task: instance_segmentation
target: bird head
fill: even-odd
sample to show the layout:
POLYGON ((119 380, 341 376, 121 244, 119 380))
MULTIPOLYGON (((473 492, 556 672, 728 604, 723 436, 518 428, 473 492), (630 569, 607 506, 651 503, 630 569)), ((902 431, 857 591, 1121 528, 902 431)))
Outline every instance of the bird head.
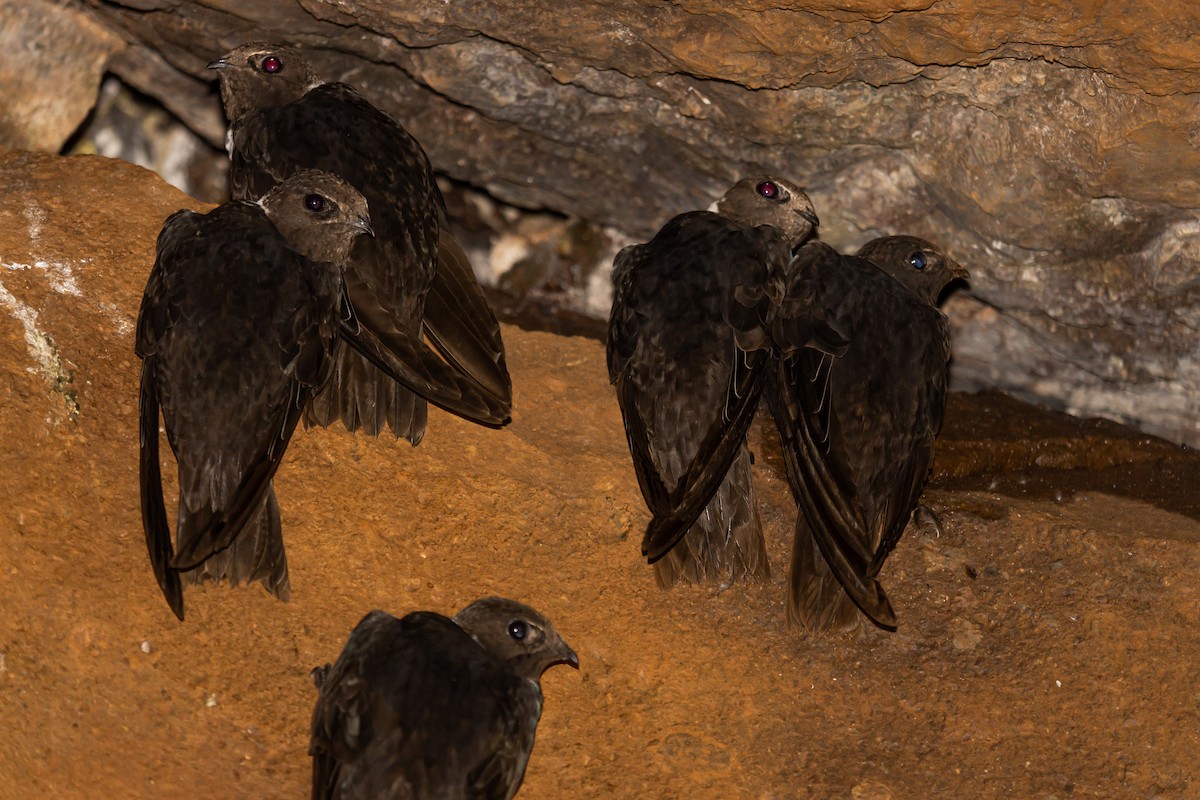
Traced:
POLYGON ((969 272, 940 249, 927 241, 912 236, 887 236, 870 241, 859 250, 856 256, 872 263, 889 274, 932 305, 936 305, 941 294, 952 282, 969 280, 969 272))
POLYGON ((367 201, 356 189, 337 176, 318 170, 304 170, 294 174, 271 189, 258 203, 291 247, 304 256, 312 260, 343 264, 347 261, 354 241, 361 234, 373 235, 367 201))
POLYGON ((769 175, 760 175, 743 179, 734 185, 714 206, 717 212, 741 224, 750 226, 771 225, 780 229, 786 236, 793 250, 814 233, 820 222, 809 196, 802 190, 784 181, 769 175))
POLYGON ((515 674, 536 682, 545 670, 553 665, 563 663, 579 669, 579 659, 547 619, 537 611, 521 603, 503 598, 491 597, 475 601, 457 614, 453 620, 482 647, 504 661, 515 674))
POLYGON ((322 84, 322 79, 294 47, 276 43, 252 42, 240 46, 208 65, 208 69, 217 71, 226 114, 231 123, 235 123, 250 110, 282 106, 299 99, 311 89, 322 84))

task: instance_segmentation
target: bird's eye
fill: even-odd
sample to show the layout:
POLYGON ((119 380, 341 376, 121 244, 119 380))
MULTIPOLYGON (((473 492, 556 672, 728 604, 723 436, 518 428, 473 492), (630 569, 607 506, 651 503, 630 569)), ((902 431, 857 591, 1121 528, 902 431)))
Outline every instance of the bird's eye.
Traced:
POLYGON ((283 67, 283 63, 281 59, 272 55, 264 58, 260 63, 259 67, 262 72, 269 74, 274 74, 280 72, 283 67))
POLYGON ((310 212, 319 213, 325 210, 326 206, 326 202, 325 198, 317 194, 310 194, 304 197, 305 206, 310 212))
POLYGON ((528 627, 526 623, 520 620, 514 620, 509 623, 507 630, 509 636, 514 639, 519 641, 524 639, 528 633, 528 627))
POLYGON ((927 263, 925 254, 919 251, 916 251, 909 255, 908 262, 912 267, 918 270, 925 270, 927 263))
POLYGON ((780 188, 777 184, 771 181, 763 181, 757 185, 756 190, 758 194, 764 198, 771 200, 779 199, 781 193, 780 188))

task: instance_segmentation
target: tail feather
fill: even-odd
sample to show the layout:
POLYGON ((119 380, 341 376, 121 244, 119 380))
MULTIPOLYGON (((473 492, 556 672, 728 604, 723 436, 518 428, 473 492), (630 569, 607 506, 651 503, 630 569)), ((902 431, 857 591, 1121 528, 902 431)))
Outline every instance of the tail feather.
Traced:
POLYGON ((762 579, 770 574, 764 539, 750 479, 750 461, 748 452, 743 448, 705 509, 681 540, 654 564, 656 581, 662 588, 668 588, 681 581, 696 584, 714 583, 724 587, 744 578, 762 579))
POLYGON ((338 349, 330 379, 313 398, 303 413, 306 426, 328 427, 340 420, 351 433, 360 430, 369 435, 378 436, 386 426, 391 428, 396 438, 404 438, 416 446, 424 436, 427 418, 426 402, 407 389, 399 385, 351 348, 343 346, 338 349))
POLYGON ((793 549, 789 580, 788 607, 787 614, 789 623, 811 632, 839 631, 852 629, 863 624, 859 609, 831 570, 805 523, 804 515, 798 512, 793 543, 793 549))
POLYGON ((185 572, 184 576, 190 583, 197 584, 207 581, 220 582, 227 579, 231 587, 260 581, 267 591, 286 603, 290 597, 290 582, 282 537, 279 507, 272 486, 265 495, 261 504, 232 545, 212 556, 195 569, 185 572))

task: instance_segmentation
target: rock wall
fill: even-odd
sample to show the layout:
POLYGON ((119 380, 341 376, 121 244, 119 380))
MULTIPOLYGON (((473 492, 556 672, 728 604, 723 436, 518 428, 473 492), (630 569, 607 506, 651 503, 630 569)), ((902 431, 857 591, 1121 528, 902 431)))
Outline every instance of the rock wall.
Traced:
MULTIPOLYGON (((483 594, 514 596, 545 612, 580 655, 581 671, 550 669, 543 680, 545 707, 520 800, 633 800, 813 798, 1195 798, 1200 719, 1195 665, 1200 662, 1200 513, 1194 491, 1183 497, 1188 516, 1080 487, 1127 488, 1137 483, 1104 468, 1134 464, 1157 493, 1163 483, 1162 445, 1095 425, 1046 420, 1008 400, 962 414, 953 394, 936 462, 940 476, 926 496, 943 526, 912 526, 884 567, 883 579, 902 621, 896 634, 807 637, 786 628, 784 598, 795 508, 769 428, 756 433, 754 478, 772 566, 769 580, 726 587, 658 589, 638 547, 647 519, 598 341, 503 328, 515 388, 513 424, 491 431, 431 409, 428 434, 419 447, 331 428, 296 431, 276 480, 291 574, 292 600, 282 604, 255 587, 187 587, 187 621, 176 621, 155 585, 140 527, 138 479, 138 364, 132 330, 163 219, 182 206, 202 207, 145 170, 106 158, 0 153, 0 512, 0 798, 296 799, 310 796, 311 668, 335 659, 355 623, 370 609, 455 611, 483 594)), ((175 471, 164 443, 164 470, 172 509, 175 471)))
MULTIPOLYGON (((803 4, 683 2, 384 2, 303 0, 267 3, 76 0, 55 12, 84 15, 128 43, 109 60, 107 69, 164 104, 215 145, 224 129, 205 63, 248 38, 279 37, 306 46, 327 75, 349 81, 403 122, 425 145, 438 169, 514 205, 551 209, 643 238, 678 211, 706 206, 736 177, 760 168, 783 173, 807 185, 822 217, 822 239, 848 249, 884 232, 910 232, 942 243, 973 272, 972 295, 950 304, 958 329, 955 378, 960 387, 994 386, 1080 414, 1103 414, 1177 440, 1200 445, 1200 306, 1196 99, 1200 86, 1200 8, 1125 3, 897 2, 819 0, 803 4)), ((97 67, 88 62, 75 77, 94 85, 97 67)))

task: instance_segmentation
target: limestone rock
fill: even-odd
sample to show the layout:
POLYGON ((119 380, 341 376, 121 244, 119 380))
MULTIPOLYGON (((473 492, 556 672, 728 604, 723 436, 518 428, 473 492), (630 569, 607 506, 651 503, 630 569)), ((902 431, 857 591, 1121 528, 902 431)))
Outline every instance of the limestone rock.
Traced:
POLYGON ((118 35, 81 10, 57 3, 29 2, 22 0, 0 0, 0 86, 4 87, 4 100, 0 107, 0 146, 55 152, 61 148, 95 104, 102 71, 110 55, 123 47, 118 35))
POLYGON ((780 172, 805 184, 822 214, 822 237, 838 247, 854 247, 882 232, 912 233, 942 244, 972 271, 974 301, 959 302, 956 380, 961 387, 995 386, 1082 414, 1106 414, 1178 440, 1200 444, 1200 418, 1191 399, 1200 394, 1200 229, 1195 124, 1200 76, 1200 7, 1116 2, 1081 7, 1063 0, 1032 6, 1012 0, 928 0, 734 4, 702 0, 644 3, 520 0, 506 3, 356 0, 227 4, 209 0, 73 0, 131 44, 110 65, 115 73, 164 102, 216 146, 222 135, 204 66, 213 56, 250 37, 279 36, 308 47, 326 74, 349 81, 398 118, 425 144, 437 169, 519 206, 547 208, 643 238, 678 211, 706 206, 737 177, 751 171, 780 172))

